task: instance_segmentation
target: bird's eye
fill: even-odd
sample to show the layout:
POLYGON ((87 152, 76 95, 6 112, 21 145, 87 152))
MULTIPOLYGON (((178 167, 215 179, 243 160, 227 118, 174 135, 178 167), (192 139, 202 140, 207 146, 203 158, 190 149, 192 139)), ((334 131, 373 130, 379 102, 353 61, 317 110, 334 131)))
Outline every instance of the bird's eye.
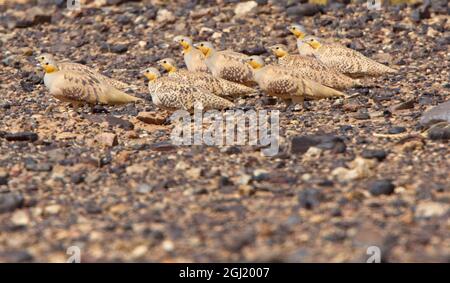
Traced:
POLYGON ((184 42, 184 39, 181 39, 180 42, 184 42))
POLYGON ((199 45, 202 47, 205 45, 203 43, 199 45))
POLYGON ((49 65, 48 61, 47 63, 46 61, 45 65, 49 65))
POLYGON ((168 62, 164 60, 163 63, 164 64, 166 64, 168 62))
POLYGON ((281 48, 277 47, 276 46, 276 50, 279 50, 281 48))
POLYGON ((44 58, 46 57, 41 57, 42 60, 46 59, 44 58))

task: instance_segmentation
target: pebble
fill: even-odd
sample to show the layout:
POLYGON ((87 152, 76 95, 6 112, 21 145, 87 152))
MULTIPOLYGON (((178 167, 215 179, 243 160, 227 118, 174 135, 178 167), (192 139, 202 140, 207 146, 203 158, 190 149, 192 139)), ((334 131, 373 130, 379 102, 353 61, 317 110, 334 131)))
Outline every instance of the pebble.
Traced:
POLYGON ((11 220, 12 223, 17 226, 25 226, 30 222, 29 217, 27 213, 25 211, 19 210, 12 215, 11 220))
POLYGON ((245 1, 247 2, 242 2, 236 5, 234 12, 236 15, 237 16, 242 16, 247 14, 255 9, 258 5, 258 3, 254 1, 245 1))
POLYGON ((4 135, 4 138, 9 141, 25 141, 34 142, 38 140, 38 136, 36 133, 30 132, 18 132, 16 133, 8 133, 4 135))
POLYGON ((318 190, 316 189, 312 189, 308 188, 310 189, 304 189, 300 192, 298 196, 298 200, 300 207, 310 210, 318 206, 323 199, 324 197, 322 193, 318 190))
POLYGON ((97 140, 96 141, 103 145, 110 147, 114 147, 114 146, 118 145, 118 140, 117 135, 116 135, 112 133, 104 133, 97 135, 95 139, 97 140))
POLYGON ((291 154, 304 154, 309 148, 313 146, 325 150, 331 150, 336 153, 341 153, 345 152, 346 148, 345 143, 342 138, 332 135, 310 135, 308 136, 297 136, 293 138, 292 137, 290 150, 291 154))
POLYGON ((0 194, 0 213, 3 213, 13 211, 18 208, 22 207, 23 203, 24 203, 24 199, 22 195, 15 193, 8 193, 4 194, 0 194))
POLYGON ((422 116, 420 120, 420 123, 425 126, 441 121, 445 121, 450 123, 450 100, 436 106, 425 112, 422 116))
POLYGON ((320 8, 318 5, 309 3, 305 3, 303 4, 299 4, 295 6, 289 7, 286 11, 287 15, 293 17, 297 18, 314 16, 316 14, 320 12, 320 8))
POLYGON ((442 203, 438 202, 426 201, 427 202, 422 202, 418 204, 415 210, 415 217, 418 218, 424 218, 439 217, 443 216, 448 212, 450 211, 450 206, 447 204, 442 203))
POLYGON ((9 175, 7 171, 1 168, 0 169, 0 186, 3 185, 7 185, 8 183, 8 181, 9 175))
POLYGON ((166 117, 156 112, 139 112, 137 116, 137 119, 145 123, 150 124, 158 125, 162 125, 165 123, 166 119, 166 117))
POLYGON ((159 22, 173 23, 176 19, 173 13, 170 11, 166 9, 159 9, 156 16, 156 21, 159 22))
POLYGON ((389 195, 393 193, 394 193, 395 187, 391 180, 384 179, 386 180, 378 180, 374 181, 369 184, 369 192, 374 196, 385 195, 389 195))
POLYGON ((388 129, 388 134, 398 134, 402 133, 406 131, 406 128, 404 127, 396 126, 388 129))
POLYGON ((450 123, 442 122, 432 126, 428 131, 428 137, 432 140, 449 140, 450 138, 450 123))
POLYGON ((366 149, 362 151, 361 155, 363 158, 370 159, 377 159, 378 161, 382 161, 387 157, 388 153, 384 150, 372 150, 366 149))

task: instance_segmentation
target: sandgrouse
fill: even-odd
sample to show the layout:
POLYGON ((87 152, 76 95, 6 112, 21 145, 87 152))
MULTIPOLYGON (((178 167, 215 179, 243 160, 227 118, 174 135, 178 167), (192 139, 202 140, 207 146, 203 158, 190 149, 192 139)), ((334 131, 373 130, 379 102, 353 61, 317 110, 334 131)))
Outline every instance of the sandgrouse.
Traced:
POLYGON ((201 42, 193 45, 201 51, 202 51, 206 58, 205 62, 207 66, 210 71, 214 76, 245 85, 250 86, 254 84, 253 72, 250 66, 246 62, 249 56, 228 50, 222 51, 216 51, 210 42, 201 42))
POLYGON ((284 100, 289 107, 289 102, 296 103, 303 103, 304 98, 315 99, 338 97, 342 97, 346 94, 322 85, 310 80, 298 78, 291 76, 289 71, 282 67, 273 65, 269 65, 265 66, 263 59, 258 56, 252 56, 248 59, 248 63, 254 70, 255 80, 263 91, 265 91, 268 95, 278 97, 284 100))
POLYGON ((249 87, 220 78, 214 76, 210 74, 202 72, 192 72, 188 70, 178 69, 175 62, 172 58, 166 58, 159 61, 158 60, 158 64, 162 66, 169 74, 169 77, 175 78, 179 81, 205 89, 216 95, 221 96, 227 96, 234 97, 243 96, 255 93, 255 90, 249 87))
POLYGON ((184 59, 186 66, 189 71, 198 72, 208 72, 208 69, 205 63, 205 57, 203 53, 197 49, 193 47, 193 43, 191 38, 184 36, 175 36, 174 41, 178 43, 182 46, 183 50, 184 59))
POLYGON ((50 60, 57 63, 59 70, 63 71, 67 70, 76 71, 82 72, 92 76, 99 80, 103 81, 114 87, 118 89, 123 89, 130 88, 131 86, 123 82, 113 79, 101 74, 92 68, 85 65, 80 64, 67 61, 58 62, 54 59, 53 55, 45 53, 38 56, 36 58, 40 63, 50 60))
POLYGON ((332 88, 341 90, 353 87, 360 86, 360 82, 342 74, 335 70, 328 67, 316 58, 312 57, 295 54, 289 54, 288 48, 284 45, 279 44, 269 47, 269 49, 278 59, 278 64, 290 71, 293 76, 308 79, 332 88))
POLYGON ((45 72, 44 81, 45 85, 53 96, 58 99, 65 102, 69 102, 73 105, 75 109, 80 105, 85 104, 93 105, 100 104, 117 105, 140 101, 141 99, 135 97, 127 94, 117 89, 105 82, 92 75, 82 71, 72 70, 60 70, 58 64, 52 59, 47 59, 40 62, 40 63, 45 72))
POLYGON ((144 70, 143 75, 149 79, 148 89, 152 97, 152 100, 155 105, 166 110, 176 110, 181 109, 193 112, 194 107, 201 107, 205 110, 214 109, 222 109, 234 107, 233 103, 225 99, 215 95, 204 89, 178 81, 176 78, 168 77, 162 77, 159 71, 155 68, 151 67, 144 70))
POLYGON ((371 76, 378 76, 390 73, 395 73, 398 71, 375 61, 354 50, 338 44, 333 44, 323 43, 318 39, 311 36, 303 38, 303 42, 312 47, 314 56, 326 65, 346 75, 356 78, 356 77, 371 76))

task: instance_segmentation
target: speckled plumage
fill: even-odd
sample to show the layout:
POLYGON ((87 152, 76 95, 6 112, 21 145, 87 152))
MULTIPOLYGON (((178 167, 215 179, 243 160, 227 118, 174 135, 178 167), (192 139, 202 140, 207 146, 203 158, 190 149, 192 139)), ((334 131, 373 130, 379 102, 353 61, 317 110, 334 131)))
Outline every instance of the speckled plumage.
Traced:
POLYGON ((353 78, 367 76, 379 76, 390 73, 395 73, 398 71, 375 61, 354 50, 338 44, 324 43, 313 37, 306 37, 303 41, 312 47, 314 56, 317 58, 327 66, 353 78), (317 43, 315 44, 314 39, 317 43))
POLYGON ((50 54, 43 54, 36 57, 40 62, 46 59, 55 61, 58 65, 59 70, 64 71, 75 71, 87 74, 114 87, 118 89, 123 89, 130 88, 130 85, 120 81, 113 79, 101 74, 92 68, 85 65, 80 64, 67 61, 56 62, 55 58, 50 54))
POLYGON ((248 86, 254 85, 254 81, 253 74, 251 67, 244 62, 248 59, 248 56, 246 55, 228 50, 222 51, 216 51, 210 44, 209 51, 206 55, 205 63, 210 71, 214 76, 238 83, 248 86))
POLYGON ((316 58, 312 57, 293 54, 288 54, 288 50, 286 46, 280 45, 271 46, 271 50, 278 56, 278 64, 290 71, 292 76, 309 79, 325 86, 341 90, 361 85, 360 82, 342 74, 335 70, 328 67, 316 58))
POLYGON ((161 65, 169 72, 168 76, 182 82, 198 87, 205 89, 216 95, 223 97, 223 96, 227 96, 236 97, 243 96, 255 93, 256 91, 251 88, 234 82, 228 81, 224 79, 216 77, 210 74, 202 72, 192 72, 188 70, 184 69, 177 69, 176 64, 174 60, 170 58, 166 58, 159 61, 158 63, 161 65))
MULTIPOLYGON (((269 95, 278 97, 286 101, 292 100, 292 102, 297 103, 302 102, 304 98, 316 99, 338 97, 342 97, 346 95, 341 92, 322 85, 310 80, 293 77, 284 67, 272 65, 263 66, 263 60, 256 56, 251 56, 257 58, 252 60, 256 60, 258 66, 251 65, 254 67, 254 76, 256 81, 262 90, 266 92, 269 95)), ((249 61, 250 65, 256 61, 249 61)))
POLYGON ((204 110, 213 109, 222 109, 234 107, 233 103, 210 92, 202 88, 188 84, 184 82, 181 82, 175 78, 171 77, 161 77, 149 82, 148 87, 150 93, 154 104, 164 109, 173 110, 181 109, 189 111, 193 110, 196 103, 201 103, 204 110))
POLYGON ((50 73, 46 73, 44 77, 44 83, 54 97, 62 101, 74 103, 75 105, 84 104, 88 104, 92 105, 97 104, 104 104, 113 105, 124 104, 138 101, 140 99, 127 94, 119 90, 89 74, 83 72, 71 70, 61 70, 50 73))

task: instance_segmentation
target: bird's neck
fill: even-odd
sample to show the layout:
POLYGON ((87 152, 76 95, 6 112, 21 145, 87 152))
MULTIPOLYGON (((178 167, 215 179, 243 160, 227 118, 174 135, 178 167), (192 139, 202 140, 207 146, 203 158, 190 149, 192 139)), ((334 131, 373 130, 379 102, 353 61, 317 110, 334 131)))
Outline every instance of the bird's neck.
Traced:
POLYGON ((183 46, 183 54, 187 54, 192 50, 192 46, 190 45, 186 45, 188 46, 183 46))
POLYGON ((173 73, 177 71, 177 67, 173 66, 170 66, 168 70, 168 73, 173 73))

